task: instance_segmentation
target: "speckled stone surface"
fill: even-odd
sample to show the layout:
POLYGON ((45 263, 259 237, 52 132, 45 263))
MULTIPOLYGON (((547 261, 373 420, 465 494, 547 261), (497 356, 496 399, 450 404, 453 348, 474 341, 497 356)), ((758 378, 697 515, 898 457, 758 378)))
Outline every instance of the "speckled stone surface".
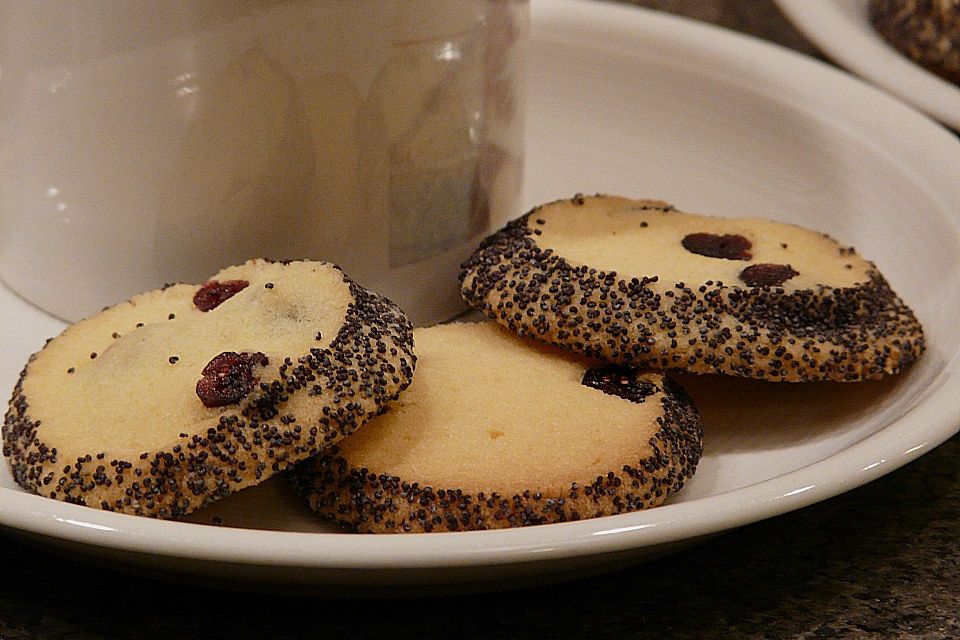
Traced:
MULTIPOLYGON (((960 471, 959 436, 915 462, 867 486, 806 509, 737 530, 669 558, 594 578, 518 592, 417 600, 331 601, 211 591, 137 578, 51 556, 8 538, 0 539, 0 640, 89 640, 105 638, 364 638, 563 637, 769 639, 797 640, 839 638, 859 640, 896 638, 934 640, 960 639, 960 471)), ((714 22, 812 53, 814 49, 786 22, 769 0, 647 0, 638 3, 714 22)))

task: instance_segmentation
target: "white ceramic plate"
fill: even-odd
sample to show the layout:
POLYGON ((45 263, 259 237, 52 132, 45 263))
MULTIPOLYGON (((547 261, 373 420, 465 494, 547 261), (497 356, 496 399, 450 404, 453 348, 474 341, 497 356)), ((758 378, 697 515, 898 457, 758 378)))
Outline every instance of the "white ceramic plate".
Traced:
MULTIPOLYGON (((706 453, 697 476, 671 504, 650 511, 588 521, 504 531, 398 536, 351 535, 323 529, 278 480, 241 493, 194 516, 195 523, 222 517, 225 526, 156 521, 63 504, 18 491, 5 468, 0 477, 0 525, 82 555, 101 556, 114 566, 133 565, 198 578, 316 586, 334 591, 396 587, 499 586, 593 572, 640 561, 725 530, 811 504, 870 481, 921 455, 957 431, 960 420, 957 319, 960 315, 960 243, 957 217, 960 205, 960 143, 944 129, 887 95, 826 65, 758 41, 685 20, 616 5, 542 0, 534 4, 532 69, 530 75, 527 205, 584 190, 664 198, 686 209, 728 215, 764 215, 814 226, 850 243, 877 262, 925 323, 930 349, 919 364, 898 378, 878 383, 778 385, 709 377, 682 379, 702 408, 707 428, 706 453)), ((10 388, 26 356, 62 326, 5 290, 0 291, 0 387, 10 388)))
POLYGON ((928 71, 901 54, 877 33, 870 24, 867 15, 867 0, 775 0, 781 9, 801 32, 833 60, 919 108, 952 128, 960 130, 960 88, 928 71))

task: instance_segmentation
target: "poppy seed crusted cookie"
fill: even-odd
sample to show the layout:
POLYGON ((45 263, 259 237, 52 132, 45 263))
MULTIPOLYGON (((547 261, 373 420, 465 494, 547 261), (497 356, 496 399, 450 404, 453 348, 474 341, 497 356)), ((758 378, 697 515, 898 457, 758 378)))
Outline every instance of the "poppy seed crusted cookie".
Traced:
POLYGON ((704 373, 720 373, 773 381, 864 380, 894 374, 915 361, 925 349, 921 325, 873 264, 825 235, 785 223, 756 219, 726 219, 683 213, 660 201, 581 195, 534 209, 485 240, 463 267, 460 286, 465 301, 515 332, 609 361, 704 373))
POLYGON ((876 31, 905 56, 948 81, 960 85, 960 4, 955 0, 870 0, 868 6, 869 18, 876 31))
POLYGON ((363 532, 422 532, 474 530, 554 523, 628 512, 659 505, 693 474, 702 452, 702 426, 697 412, 684 391, 656 372, 640 372, 631 367, 601 363, 512 334, 494 323, 443 325, 415 331, 419 364, 414 382, 387 413, 321 455, 297 467, 295 477, 302 493, 321 516, 363 532))
POLYGON ((414 363, 411 325, 392 302, 362 289, 331 264, 301 261, 283 263, 255 260, 224 270, 202 285, 177 284, 137 296, 72 326, 30 358, 14 390, 3 427, 3 449, 18 485, 43 496, 108 510, 165 518, 178 516, 262 480, 332 444, 384 409, 411 380, 414 363))

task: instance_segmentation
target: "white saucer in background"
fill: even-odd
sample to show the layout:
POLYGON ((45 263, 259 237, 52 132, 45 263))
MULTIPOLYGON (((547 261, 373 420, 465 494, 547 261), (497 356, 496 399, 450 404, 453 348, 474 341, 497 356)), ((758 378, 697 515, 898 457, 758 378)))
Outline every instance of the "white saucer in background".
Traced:
POLYGON ((775 0, 781 9, 801 32, 828 56, 838 63, 915 106, 954 129, 960 130, 960 87, 933 74, 900 53, 872 28, 867 16, 867 0, 775 0))
MULTIPOLYGON (((527 205, 586 191, 666 199, 686 210, 734 216, 766 216, 815 227, 851 244, 877 263, 925 324, 929 348, 920 363, 899 377, 877 383, 782 385, 710 377, 681 379, 701 406, 706 426, 705 458, 687 488, 666 506, 644 512, 565 524, 475 533, 378 536, 340 533, 319 524, 278 478, 195 514, 192 523, 149 520, 60 503, 24 493, 14 485, 5 464, 0 472, 0 526, 75 554, 99 557, 106 566, 132 565, 194 580, 297 585, 339 593, 409 588, 442 590, 483 588, 551 580, 624 566, 674 550, 709 535, 808 505, 864 484, 916 458, 955 433, 960 425, 960 234, 960 141, 941 127, 888 95, 830 66, 763 42, 691 21, 613 4, 538 0, 533 5, 533 39, 529 94, 527 205), (224 526, 204 526, 216 516, 224 526)), ((0 288, 0 388, 11 389, 25 359, 63 325, 0 288)))

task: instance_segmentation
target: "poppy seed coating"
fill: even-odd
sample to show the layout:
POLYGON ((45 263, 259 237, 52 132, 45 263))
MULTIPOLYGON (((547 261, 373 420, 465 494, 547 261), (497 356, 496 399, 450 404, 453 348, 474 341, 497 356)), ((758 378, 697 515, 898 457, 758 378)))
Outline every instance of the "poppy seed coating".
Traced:
POLYGON ((960 85, 960 5, 954 0, 868 0, 868 11, 870 22, 880 35, 908 58, 950 82, 960 85))
MULTIPOLYGON (((266 478, 312 455, 349 434, 378 413, 411 382, 414 364, 411 323, 392 302, 361 288, 334 266, 325 263, 252 261, 226 270, 232 274, 276 283, 270 298, 260 298, 263 287, 246 289, 214 309, 203 312, 192 305, 196 286, 178 285, 144 294, 67 329, 28 361, 15 388, 3 426, 3 450, 18 485, 42 496, 112 511, 163 518, 176 517, 266 478), (227 351, 224 347, 190 340, 209 323, 218 323, 208 335, 245 341, 280 331, 276 313, 286 319, 281 328, 298 332, 295 341, 249 345, 270 352, 269 369, 258 368, 258 384, 236 406, 205 408, 192 388, 209 358, 194 350, 227 351), (84 380, 118 384, 116 375, 95 378, 94 366, 117 366, 122 374, 132 362, 148 368, 144 387, 163 394, 162 384, 180 383, 168 406, 160 406, 159 413, 124 415, 123 410, 135 411, 139 397, 84 397, 84 380), (58 362, 81 348, 83 340, 121 334, 108 325, 122 322, 125 330, 93 364, 77 365, 69 375, 58 362), (164 354, 153 368, 136 348, 150 343, 151 331, 160 331, 164 348, 171 339, 184 340, 177 348, 178 365, 172 368, 164 354), (302 296, 343 298, 343 315, 322 320, 303 313, 310 301, 302 296), (128 419, 135 435, 128 437, 112 424, 106 430, 88 416, 119 402, 116 416, 128 419), (256 307, 269 322, 264 333, 230 337, 251 324, 250 309, 256 307), (338 327, 328 345, 314 339, 318 322, 338 327), (68 376, 81 395, 49 397, 50 389, 61 390, 68 376), (297 289, 304 278, 316 276, 329 290, 297 289), (277 344, 304 345, 302 351, 279 357, 277 344), (176 320, 166 320, 167 308, 177 308, 176 320), (200 417, 179 423, 183 415, 200 417), (70 415, 83 416, 70 425, 70 415), (129 348, 131 359, 121 359, 129 348)), ((267 358, 258 354, 258 367, 267 365, 267 358)))
POLYGON ((693 474, 702 454, 702 424, 686 393, 659 373, 603 364, 517 336, 492 323, 443 325, 415 331, 419 359, 416 379, 387 414, 316 458, 297 467, 293 476, 299 489, 322 517, 361 532, 437 532, 503 528, 563 522, 623 513, 657 506, 680 489, 693 474))
POLYGON ((726 374, 773 381, 862 380, 892 375, 917 360, 924 348, 922 328, 913 313, 893 291, 875 266, 826 236, 791 225, 769 221, 710 218, 679 212, 666 203, 597 195, 576 206, 564 200, 538 207, 489 237, 461 267, 461 292, 466 302, 513 331, 595 358, 656 368, 726 374), (746 286, 737 276, 743 262, 697 255, 682 248, 681 239, 700 226, 710 232, 748 235, 756 262, 790 264, 793 275, 780 286, 746 286), (609 261, 606 269, 571 258, 565 251, 578 251, 600 262, 609 261), (632 266, 633 271, 614 268, 618 261, 632 266), (643 243, 652 230, 659 230, 655 240, 643 243), (686 282, 676 272, 695 274, 686 282), (649 253, 652 268, 642 266, 649 253), (541 235, 532 234, 533 219, 541 235))

